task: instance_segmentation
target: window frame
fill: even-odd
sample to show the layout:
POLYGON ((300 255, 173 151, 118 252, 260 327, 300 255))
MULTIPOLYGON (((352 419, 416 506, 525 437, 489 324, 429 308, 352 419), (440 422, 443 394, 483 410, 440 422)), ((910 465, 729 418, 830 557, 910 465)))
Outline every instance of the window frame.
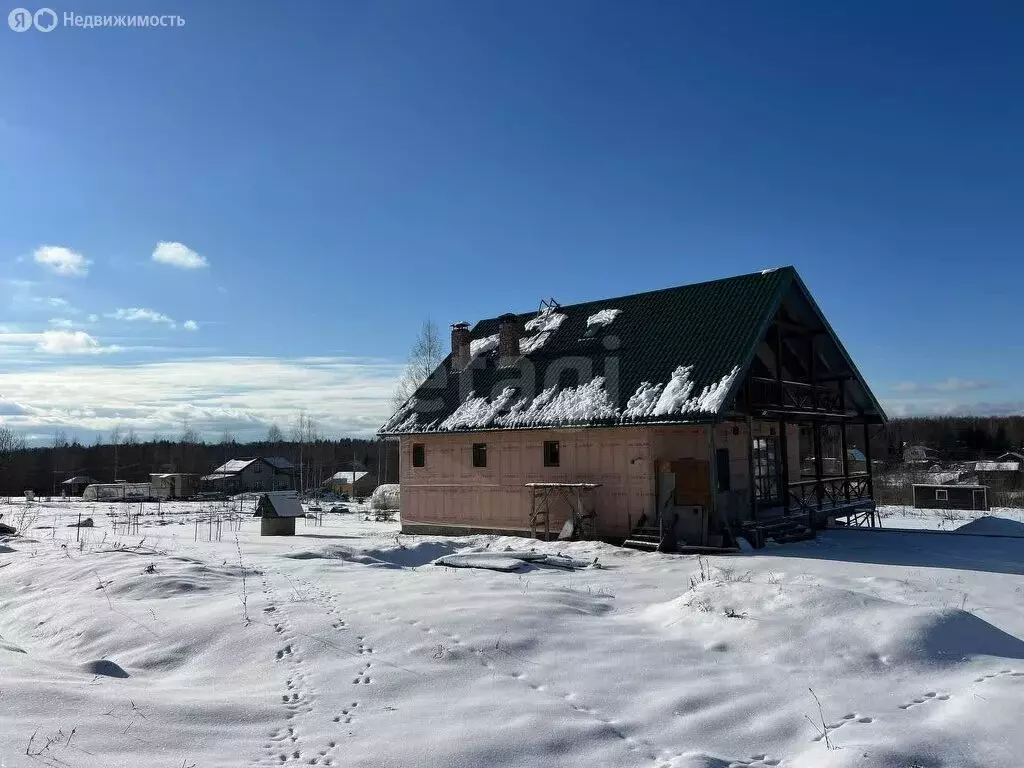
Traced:
POLYGON ((778 438, 774 436, 761 436, 753 439, 751 449, 753 453, 754 476, 752 480, 756 501, 765 504, 774 504, 781 503, 782 498, 781 475, 778 438))
POLYGON ((731 491, 730 455, 728 448, 717 448, 715 452, 717 490, 719 493, 731 491))
POLYGON ((471 463, 474 468, 487 468, 487 442, 482 443, 473 443, 471 450, 471 463))
POLYGON ((425 467, 425 444, 421 443, 412 443, 411 448, 411 463, 413 468, 421 468, 425 467))
POLYGON ((543 465, 546 467, 560 467, 560 441, 556 440, 545 440, 543 443, 543 465))
POLYGON ((949 501, 948 496, 948 489, 935 489, 935 501, 949 501))

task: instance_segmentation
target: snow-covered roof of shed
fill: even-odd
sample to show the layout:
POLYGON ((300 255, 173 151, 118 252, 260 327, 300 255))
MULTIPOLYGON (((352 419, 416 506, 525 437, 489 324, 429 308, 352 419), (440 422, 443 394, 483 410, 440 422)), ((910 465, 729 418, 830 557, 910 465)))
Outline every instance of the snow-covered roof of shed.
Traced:
POLYGON ((369 474, 367 471, 340 471, 333 474, 328 480, 340 483, 350 483, 358 481, 369 474))
POLYGON ((974 464, 974 471, 979 472, 1017 472, 1020 468, 1020 463, 1018 462, 979 461, 974 464))
POLYGON ((277 517, 300 517, 304 515, 304 511, 295 493, 291 491, 266 492, 261 496, 261 500, 266 499, 277 517))
MULTIPOLYGON (((379 431, 389 435, 520 428, 606 426, 707 421, 727 411, 762 338, 784 297, 796 290, 817 311, 792 266, 737 277, 573 305, 555 305, 512 317, 521 331, 519 359, 498 359, 499 317, 481 321, 470 330, 471 362, 459 371, 452 370, 452 357, 447 357, 416 392, 379 431)), ((860 398, 884 419, 884 414, 859 376, 860 398)))

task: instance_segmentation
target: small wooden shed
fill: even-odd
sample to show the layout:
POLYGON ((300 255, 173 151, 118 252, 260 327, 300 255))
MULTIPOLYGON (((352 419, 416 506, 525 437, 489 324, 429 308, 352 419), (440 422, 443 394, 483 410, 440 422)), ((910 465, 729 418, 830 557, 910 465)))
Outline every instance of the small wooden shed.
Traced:
POLYGON ((920 509, 947 509, 989 511, 988 486, 982 485, 913 484, 913 491, 914 507, 920 509))
POLYGON ((254 516, 261 517, 261 536, 290 536, 295 534, 295 519, 304 515, 304 511, 297 497, 293 491, 281 491, 279 492, 268 492, 261 495, 257 502, 256 511, 254 516))

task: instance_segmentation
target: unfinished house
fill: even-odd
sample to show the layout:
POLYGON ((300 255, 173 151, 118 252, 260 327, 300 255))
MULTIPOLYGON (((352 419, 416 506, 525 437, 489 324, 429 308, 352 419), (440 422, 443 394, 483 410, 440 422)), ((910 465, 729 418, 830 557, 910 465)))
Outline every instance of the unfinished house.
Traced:
POLYGON ((870 432, 886 422, 881 407, 795 270, 787 267, 732 278, 568 306, 547 300, 534 312, 452 325, 452 352, 381 430, 381 435, 399 438, 402 531, 433 534, 495 532, 544 537, 583 535, 663 550, 732 547, 741 533, 758 546, 770 537, 780 541, 811 535, 821 525, 874 525, 870 432))

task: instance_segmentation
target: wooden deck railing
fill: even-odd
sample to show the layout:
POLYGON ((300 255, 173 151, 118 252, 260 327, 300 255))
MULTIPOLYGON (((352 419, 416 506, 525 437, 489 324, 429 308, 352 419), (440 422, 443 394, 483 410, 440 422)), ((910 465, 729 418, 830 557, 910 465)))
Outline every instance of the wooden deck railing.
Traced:
POLYGON ((836 476, 801 481, 789 484, 790 509, 796 512, 807 513, 817 510, 824 510, 847 506, 861 502, 871 501, 870 479, 868 473, 856 473, 848 477, 836 476))
POLYGON ((763 377, 750 377, 749 382, 750 407, 763 407, 799 411, 817 411, 825 413, 843 413, 842 399, 838 391, 822 386, 807 383, 784 380, 780 383, 775 379, 763 377))

